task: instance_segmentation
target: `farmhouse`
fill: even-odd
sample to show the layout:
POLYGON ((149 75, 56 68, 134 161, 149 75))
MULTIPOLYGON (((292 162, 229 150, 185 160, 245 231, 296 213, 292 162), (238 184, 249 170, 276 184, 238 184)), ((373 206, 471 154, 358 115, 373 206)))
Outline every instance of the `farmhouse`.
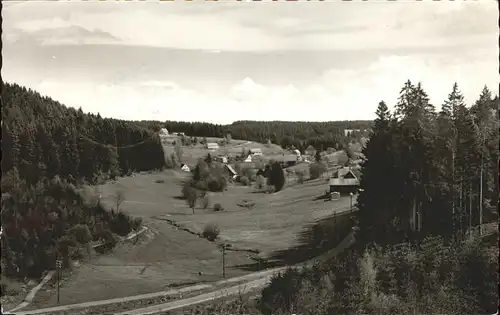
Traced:
POLYGON ((293 152, 292 153, 298 156, 301 156, 301 152, 299 150, 295 149, 291 151, 293 152))
POLYGON ((190 170, 189 166, 185 164, 181 164, 181 170, 186 172, 190 172, 190 170))
POLYGON ((254 155, 255 156, 262 156, 263 154, 261 149, 259 148, 253 148, 255 149, 250 149, 250 154, 254 155))
POLYGON ((334 178, 329 179, 329 184, 330 192, 347 193, 356 193, 359 187, 359 171, 347 167, 337 170, 333 175, 334 178))
POLYGON ((293 154, 289 154, 285 155, 280 156, 282 157, 278 157, 277 156, 276 161, 280 163, 282 167, 287 167, 292 166, 296 164, 299 158, 297 155, 293 154))
POLYGON ((159 132, 159 135, 162 136, 168 136, 169 134, 168 130, 165 128, 161 128, 159 132))
POLYGON ((214 151, 219 149, 219 145, 216 143, 207 143, 206 146, 207 149, 211 151, 214 151))

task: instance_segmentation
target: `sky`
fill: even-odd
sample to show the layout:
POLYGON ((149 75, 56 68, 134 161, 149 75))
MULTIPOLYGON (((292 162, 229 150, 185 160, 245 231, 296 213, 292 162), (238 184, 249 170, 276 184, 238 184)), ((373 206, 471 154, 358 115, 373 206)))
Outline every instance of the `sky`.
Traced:
POLYGON ((457 82, 468 104, 474 103, 485 84, 498 95, 498 12, 496 0, 485 0, 458 2, 405 1, 299 2, 208 2, 195 0, 190 2, 127 1, 111 2, 81 1, 49 2, 30 1, 18 2, 3 1, 3 58, 2 77, 4 81, 27 86, 64 104, 103 116, 131 120, 160 120, 205 121, 224 124, 239 120, 268 120, 309 121, 354 120, 373 119, 378 102, 384 100, 390 108, 395 105, 400 90, 406 80, 421 82, 431 101, 438 109, 451 90, 453 83, 457 82))

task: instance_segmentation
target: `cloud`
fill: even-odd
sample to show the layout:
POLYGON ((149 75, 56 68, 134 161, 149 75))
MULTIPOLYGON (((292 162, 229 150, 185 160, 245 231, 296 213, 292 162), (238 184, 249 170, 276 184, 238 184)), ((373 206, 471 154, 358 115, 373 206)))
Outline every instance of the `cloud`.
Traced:
POLYGON ((494 54, 479 55, 467 64, 458 58, 452 59, 446 58, 446 63, 439 58, 429 59, 424 56, 412 56, 390 55, 383 56, 366 67, 358 70, 334 68, 325 71, 307 84, 296 86, 292 84, 264 84, 249 77, 241 79, 217 94, 209 94, 200 89, 188 88, 170 80, 130 80, 112 85, 108 83, 83 82, 73 79, 46 81, 33 87, 69 106, 81 106, 85 111, 99 112, 105 117, 113 117, 127 119, 150 119, 167 120, 208 121, 219 123, 229 123, 235 120, 303 120, 318 121, 348 119, 373 119, 376 106, 380 100, 384 100, 392 108, 396 103, 400 89, 406 80, 410 79, 415 83, 421 81, 432 102, 438 109, 451 90, 453 83, 457 81, 469 106, 476 100, 485 83, 490 83, 489 87, 494 93, 498 94, 498 76, 489 66, 494 54))
MULTIPOLYGON (((129 45, 228 51, 309 50, 334 50, 395 48, 402 47, 464 47, 472 45, 484 45, 495 40, 497 16, 493 2, 484 2, 478 3, 367 3, 297 3, 293 6, 275 3, 266 5, 221 3, 208 5, 201 3, 131 3, 125 6, 112 3, 79 4, 43 3, 43 7, 36 3, 6 8, 5 25, 33 33, 42 28, 61 28, 77 26, 91 31, 96 27, 129 45)), ((111 37, 101 39, 116 43, 111 37)))
POLYGON ((18 28, 11 29, 5 36, 4 40, 9 43, 27 43, 27 44, 44 46, 49 45, 73 45, 96 44, 106 44, 121 43, 120 39, 112 35, 108 32, 103 31, 99 29, 87 29, 83 27, 74 25, 72 26, 67 26, 62 20, 54 19, 52 24, 46 23, 38 23, 36 22, 22 25, 18 28))
POLYGON ((469 104, 475 100, 485 83, 498 94, 498 31, 495 26, 498 16, 490 2, 419 3, 399 2, 330 3, 260 4, 149 3, 136 2, 125 5, 110 3, 59 3, 8 5, 4 11, 4 77, 42 92, 63 103, 107 116, 127 119, 200 120, 223 123, 244 119, 310 120, 371 119, 377 103, 384 99, 390 107, 395 104, 402 84, 408 79, 422 82, 433 103, 439 106, 450 91, 453 82, 457 81, 469 104))

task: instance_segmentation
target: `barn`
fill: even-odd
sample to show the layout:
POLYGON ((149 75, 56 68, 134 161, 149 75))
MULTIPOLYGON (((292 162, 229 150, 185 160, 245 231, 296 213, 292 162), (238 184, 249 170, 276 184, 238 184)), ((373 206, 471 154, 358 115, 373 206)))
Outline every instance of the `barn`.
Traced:
POLYGON ((333 174, 333 178, 329 179, 329 184, 330 192, 337 192, 343 194, 356 193, 359 188, 359 175, 360 177, 359 171, 346 167, 338 170, 333 174))
POLYGON ((252 148, 254 149, 250 149, 250 154, 254 155, 255 156, 262 156, 263 154, 261 149, 259 148, 252 148))
POLYGON ((219 149, 219 145, 216 143, 207 143, 206 146, 207 149, 211 151, 215 151, 219 149))

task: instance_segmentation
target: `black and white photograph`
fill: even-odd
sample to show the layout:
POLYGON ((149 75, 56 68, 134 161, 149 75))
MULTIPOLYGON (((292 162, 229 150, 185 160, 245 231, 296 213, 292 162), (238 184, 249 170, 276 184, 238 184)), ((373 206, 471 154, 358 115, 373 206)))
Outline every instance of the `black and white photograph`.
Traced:
POLYGON ((335 0, 326 1, 148 0, 6 0, 1 2, 1 128, 1 302, 3 314, 30 315, 150 315, 224 315, 497 314, 499 306, 499 59, 499 1, 335 0))

